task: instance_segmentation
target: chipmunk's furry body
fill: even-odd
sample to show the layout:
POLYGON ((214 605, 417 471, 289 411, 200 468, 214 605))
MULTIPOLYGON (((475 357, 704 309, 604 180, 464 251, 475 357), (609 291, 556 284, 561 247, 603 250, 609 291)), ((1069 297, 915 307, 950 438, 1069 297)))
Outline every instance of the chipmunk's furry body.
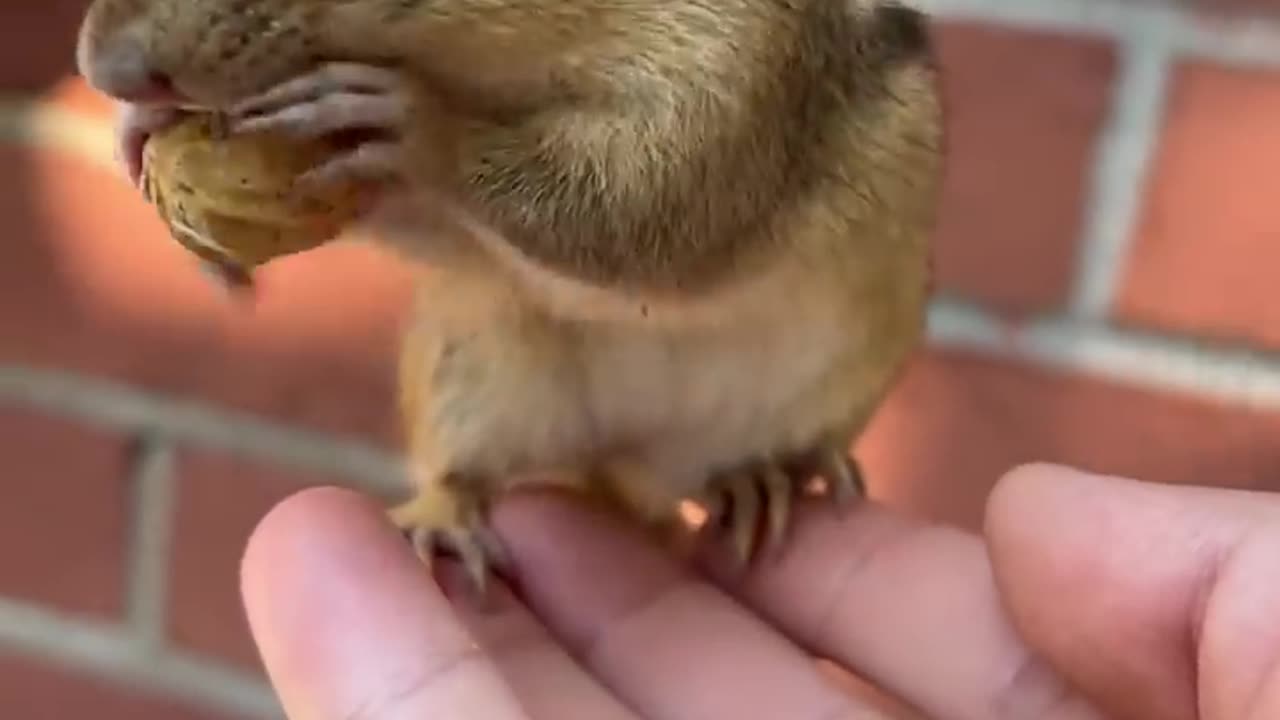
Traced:
MULTIPOLYGON (((925 21, 916 11, 875 0, 97 0, 84 24, 79 61, 92 84, 121 98, 226 108, 249 125, 307 132, 363 130, 352 151, 317 177, 362 176, 389 183, 385 210, 372 219, 379 238, 428 263, 402 356, 401 399, 419 497, 392 512, 398 523, 448 541, 479 567, 484 507, 505 488, 533 474, 615 495, 637 515, 658 521, 671 515, 681 497, 730 498, 737 548, 750 553, 757 515, 765 511, 775 536, 784 522, 793 485, 817 471, 845 490, 857 481, 846 454, 920 336, 927 292, 929 240, 940 172, 940 113, 925 21)), ((124 133, 135 141, 157 122, 137 112, 124 133)))

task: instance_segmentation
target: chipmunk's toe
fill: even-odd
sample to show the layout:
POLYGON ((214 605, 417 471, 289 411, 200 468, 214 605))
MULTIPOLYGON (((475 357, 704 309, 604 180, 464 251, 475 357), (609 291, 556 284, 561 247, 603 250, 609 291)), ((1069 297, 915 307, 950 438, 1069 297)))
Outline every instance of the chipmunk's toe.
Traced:
POLYGON ((714 475, 699 500, 707 513, 706 524, 727 534, 734 561, 741 568, 781 549, 792 524, 795 497, 809 489, 813 480, 820 480, 832 505, 842 507, 866 494, 862 474, 856 460, 833 446, 824 445, 805 452, 774 460, 755 459, 714 475))
POLYGON ((413 498, 389 510, 388 515, 392 523, 407 535, 421 561, 428 567, 433 566, 433 556, 438 553, 455 556, 461 561, 472 588, 481 600, 487 597, 489 574, 504 572, 510 568, 509 554, 502 542, 488 525, 483 512, 483 503, 458 490, 441 486, 432 486, 421 491, 413 498))

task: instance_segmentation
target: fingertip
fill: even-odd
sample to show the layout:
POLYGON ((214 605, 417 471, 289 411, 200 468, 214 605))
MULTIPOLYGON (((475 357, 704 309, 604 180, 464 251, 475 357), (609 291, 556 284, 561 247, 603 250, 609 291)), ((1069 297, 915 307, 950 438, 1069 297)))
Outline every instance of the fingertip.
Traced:
POLYGON ((337 599, 349 594, 353 587, 382 585, 406 574, 407 560, 396 556, 406 552, 394 530, 371 500, 351 490, 333 487, 315 487, 298 492, 277 504, 263 516, 251 533, 241 557, 240 572, 241 595, 249 627, 268 671, 295 666, 298 646, 306 644, 319 616, 337 599), (386 572, 389 559, 391 567, 402 565, 399 571, 386 572))
POLYGON ((242 593, 251 630, 272 684, 291 717, 348 717, 373 707, 369 714, 450 714, 470 705, 486 708, 487 717, 520 717, 513 700, 487 661, 461 662, 475 656, 475 640, 457 618, 450 603, 377 503, 356 493, 336 488, 313 488, 290 497, 268 512, 252 533, 242 558, 242 593), (458 672, 440 673, 439 669, 464 665, 458 672))
POLYGON ((1082 589, 1100 581, 1110 573, 1109 565, 1099 561, 1098 546, 1113 543, 1117 529, 1111 518, 1124 515, 1124 509, 1117 509, 1115 488, 1125 484, 1120 478, 1107 478, 1070 467, 1048 463, 1030 463, 1014 468, 999 479, 988 498, 984 527, 995 580, 1009 602, 1014 620, 1024 625, 1034 620, 1026 615, 1043 607, 1042 597, 1067 598, 1082 589))
POLYGON ((306 547, 324 552, 327 546, 346 545, 354 541, 351 536, 364 535, 371 531, 377 535, 391 530, 374 505, 367 497, 347 489, 323 486, 303 490, 278 503, 261 518, 251 533, 241 558, 240 573, 242 591, 246 605, 256 606, 273 585, 280 580, 280 573, 298 568, 299 549, 306 547))
POLYGON ((1228 531, 1205 510, 1214 497, 1201 488, 1184 488, 1096 474, 1057 465, 1035 464, 1016 468, 1001 478, 990 496, 985 526, 995 579, 1012 620, 1028 643, 1099 703, 1135 716, 1181 718, 1195 705, 1185 681, 1195 663, 1185 639, 1195 605, 1228 531))
POLYGON ((998 479, 987 498, 984 516, 984 531, 988 538, 999 537, 1019 529, 1028 511, 1033 511, 1042 505, 1040 499, 1044 492, 1054 492, 1058 487, 1057 482, 1065 476, 1069 482, 1073 469, 1047 463, 1029 463, 1013 468, 998 479))
POLYGON ((1124 478, 1100 475, 1068 466, 1050 463, 1029 463, 1013 468, 998 480, 988 498, 984 518, 984 533, 993 552, 1036 553, 1042 544, 1062 544, 1064 537, 1069 537, 1104 520, 1108 514, 1105 509, 1126 495, 1126 491, 1142 487, 1138 482, 1124 478), (1082 523, 1080 518, 1087 518, 1089 522, 1082 523))
POLYGON ((1036 462, 1017 466, 1007 472, 996 482, 987 502, 987 517, 996 521, 1019 516, 1027 511, 1044 505, 1045 494, 1057 494, 1074 491, 1073 487, 1094 477, 1088 473, 1072 467, 1052 463, 1036 462))
POLYGON ((301 490, 275 505, 261 519, 248 540, 251 547, 260 542, 266 542, 278 535, 291 535, 299 530, 307 531, 318 523, 323 525, 338 519, 343 526, 351 519, 350 512, 364 513, 371 508, 371 502, 363 495, 345 488, 326 486, 319 486, 301 490))

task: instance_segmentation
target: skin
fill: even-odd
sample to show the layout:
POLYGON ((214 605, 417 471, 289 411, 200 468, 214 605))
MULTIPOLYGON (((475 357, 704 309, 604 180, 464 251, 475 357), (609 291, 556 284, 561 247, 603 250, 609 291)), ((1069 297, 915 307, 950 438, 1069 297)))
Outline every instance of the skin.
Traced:
POLYGON ((1280 622, 1280 497, 1258 493, 1158 485, 1034 465, 1009 473, 992 494, 982 535, 924 524, 869 502, 842 519, 820 507, 802 508, 794 548, 777 563, 732 582, 721 557, 706 557, 698 573, 682 568, 636 534, 572 499, 547 493, 513 495, 495 511, 495 529, 512 542, 518 590, 502 587, 495 612, 480 612, 466 602, 456 567, 440 567, 440 585, 433 583, 373 505, 344 490, 305 491, 269 513, 250 541, 243 563, 243 591, 249 618, 270 675, 291 718, 359 719, 444 717, 692 720, 729 717, 819 719, 885 717, 878 706, 827 681, 813 668, 812 655, 829 657, 937 719, 1258 720, 1280 716, 1280 622))

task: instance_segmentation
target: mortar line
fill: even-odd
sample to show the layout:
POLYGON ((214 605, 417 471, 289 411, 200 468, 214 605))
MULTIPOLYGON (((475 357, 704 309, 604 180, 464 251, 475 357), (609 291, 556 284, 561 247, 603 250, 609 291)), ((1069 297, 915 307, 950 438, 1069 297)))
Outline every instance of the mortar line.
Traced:
POLYGON ((1273 67, 1280 64, 1280 14, 1243 14, 1234 18, 1218 18, 1186 12, 1171 15, 1171 25, 1176 45, 1188 59, 1204 59, 1240 67, 1273 67))
POLYGON ((339 475, 375 492, 397 492, 405 487, 400 456, 346 437, 274 423, 254 415, 183 400, 160 397, 120 383, 54 370, 0 364, 0 401, 17 403, 73 417, 87 424, 132 434, 153 436, 188 445, 233 453, 241 456, 264 459, 318 473, 339 475))
POLYGON ((153 434, 139 437, 131 480, 133 493, 127 593, 126 605, 129 622, 143 650, 152 653, 160 653, 167 636, 169 585, 169 562, 176 501, 175 450, 169 439, 153 434))
POLYGON ((1128 264, 1148 186, 1149 168, 1160 142, 1171 63, 1174 55, 1171 25, 1163 22, 1154 22, 1128 33, 1120 47, 1121 67, 1111 90, 1111 108, 1108 121, 1096 145, 1086 210, 1086 223, 1079 245, 1070 306, 1074 315, 1093 320, 1105 320, 1128 264))
POLYGON ((49 101, 28 97, 0 94, 0 140, 72 154, 98 165, 118 172, 119 168, 114 159, 113 143, 114 133, 110 123, 102 119, 60 107, 49 101))
POLYGON ((1231 64, 1270 66, 1280 65, 1280 16, 1258 12, 1239 15, 1233 18, 1197 14, 1187 9, 1156 4, 1141 5, 1124 0, 908 0, 913 4, 944 20, 974 21, 1009 27, 1071 35, 1086 35, 1119 40, 1145 26, 1157 24, 1170 28, 1172 45, 1190 55, 1231 64))
POLYGON ((1030 361, 1036 365, 1085 375, 1131 387, 1183 396, 1253 410, 1280 412, 1280 355, 1259 351, 1213 347, 1195 340, 1139 333, 1086 322, 1066 315, 1046 317, 1015 327, 977 306, 955 301, 936 303, 930 310, 928 340, 931 347, 971 351, 999 359, 1030 361))
POLYGON ((279 703, 269 686, 258 676, 182 653, 167 650, 157 655, 143 649, 127 627, 92 621, 0 597, 0 647, 54 667, 136 689, 218 713, 263 720, 277 720, 283 716, 279 703))
POLYGON ((1115 3, 1085 0, 907 0, 940 20, 989 23, 995 25, 1030 30, 1042 30, 1071 35, 1091 35, 1114 37, 1125 30, 1152 20, 1154 15, 1171 13, 1169 8, 1139 6, 1132 3, 1115 3))

